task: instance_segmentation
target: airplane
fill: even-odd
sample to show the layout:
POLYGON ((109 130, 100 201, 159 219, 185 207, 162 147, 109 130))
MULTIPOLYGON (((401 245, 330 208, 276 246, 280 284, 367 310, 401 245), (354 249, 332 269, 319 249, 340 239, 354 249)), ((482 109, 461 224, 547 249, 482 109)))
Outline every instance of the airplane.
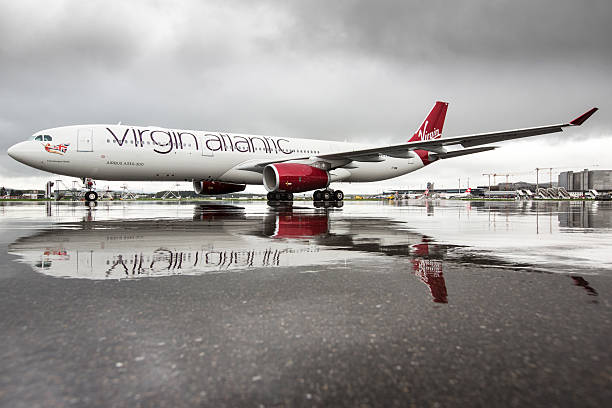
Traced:
POLYGON ((313 196, 315 202, 343 201, 344 192, 330 188, 330 184, 336 182, 371 182, 385 180, 410 173, 437 161, 492 150, 498 146, 482 146, 501 141, 564 131, 565 127, 580 126, 599 109, 593 108, 570 122, 544 126, 443 138, 442 131, 448 106, 447 102, 437 101, 423 123, 407 142, 383 146, 374 146, 356 143, 164 128, 152 126, 100 125, 81 125, 58 127, 37 132, 27 140, 16 144, 8 149, 9 156, 24 164, 47 172, 81 178, 87 190, 84 195, 86 201, 97 201, 98 195, 93 188, 92 179, 115 181, 191 181, 195 192, 204 195, 215 195, 243 191, 247 185, 264 185, 270 201, 293 201, 293 194, 315 190, 313 196), (449 151, 445 147, 461 147, 449 151))
POLYGON ((447 193, 443 192, 439 193, 438 194, 439 197, 445 199, 454 199, 465 198, 469 198, 473 197, 471 188, 467 188, 466 190, 462 192, 452 193, 447 193))
POLYGON ((408 193, 404 195, 405 198, 412 199, 426 199, 430 198, 430 192, 428 187, 423 193, 408 193))

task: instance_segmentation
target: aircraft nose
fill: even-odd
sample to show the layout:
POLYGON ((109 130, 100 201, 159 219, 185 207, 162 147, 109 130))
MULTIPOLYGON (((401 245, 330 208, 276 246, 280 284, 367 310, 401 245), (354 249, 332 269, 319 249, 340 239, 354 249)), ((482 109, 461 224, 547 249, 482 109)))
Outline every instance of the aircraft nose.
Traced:
POLYGON ((12 145, 7 151, 8 155, 12 158, 15 159, 16 151, 16 145, 12 145))
POLYGON ((8 155, 12 158, 18 161, 23 162, 25 161, 26 150, 23 145, 24 142, 21 142, 14 145, 10 147, 7 151, 8 155))

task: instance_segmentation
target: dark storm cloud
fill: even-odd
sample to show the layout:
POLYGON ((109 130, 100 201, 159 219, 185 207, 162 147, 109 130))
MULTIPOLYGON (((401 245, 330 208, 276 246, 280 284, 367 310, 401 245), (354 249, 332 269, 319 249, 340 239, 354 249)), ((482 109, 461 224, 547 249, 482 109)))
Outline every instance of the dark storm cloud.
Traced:
POLYGON ((612 57, 612 46, 609 40, 612 36, 612 27, 609 23, 612 8, 608 0, 579 2, 568 0, 524 1, 413 1, 393 1, 342 1, 332 2, 320 1, 292 2, 292 15, 296 18, 293 40, 317 50, 333 48, 344 52, 348 49, 360 53, 367 53, 392 60, 400 58, 419 63, 424 61, 444 62, 448 59, 470 60, 475 58, 489 63, 493 58, 505 61, 518 59, 523 62, 536 61, 544 59, 565 60, 582 56, 591 59, 609 61, 612 57))
POLYGON ((125 67, 130 61, 138 56, 137 35, 142 28, 131 19, 138 17, 124 8, 118 7, 120 3, 109 2, 102 13, 98 4, 93 2, 72 2, 72 8, 60 7, 60 3, 49 2, 49 6, 39 11, 32 8, 32 3, 16 2, 3 2, 0 17, 0 34, 4 40, 0 43, 0 55, 3 73, 15 74, 15 71, 26 71, 41 77, 58 74, 58 70, 68 77, 74 73, 89 68, 114 71, 125 67))
MULTIPOLYGON (((584 138, 608 136, 612 128, 612 90, 611 5, 609 1, 562 1, 436 1, 418 2, 396 1, 206 1, 48 1, 43 8, 37 1, 5 1, 0 3, 0 145, 2 150, 40 129, 74 123, 123 123, 271 134, 342 140, 389 142, 403 140, 416 128, 436 98, 451 101, 445 132, 449 135, 564 121, 596 104, 601 108, 584 138)), ((9 175, 38 174, 4 156, 0 157, 0 170, 9 175)), ((544 139, 557 146, 558 139, 544 139)))

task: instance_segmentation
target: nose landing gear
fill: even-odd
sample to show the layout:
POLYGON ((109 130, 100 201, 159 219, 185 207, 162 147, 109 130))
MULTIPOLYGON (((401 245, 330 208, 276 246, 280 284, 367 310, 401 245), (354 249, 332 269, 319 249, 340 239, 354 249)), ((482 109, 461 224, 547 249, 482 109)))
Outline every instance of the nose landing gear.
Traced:
POLYGON ((84 198, 86 202, 96 202, 98 198, 98 194, 95 190, 94 192, 93 190, 95 183, 91 178, 83 178, 83 184, 86 190, 89 190, 84 193, 84 198))
POLYGON ((85 201, 89 202, 93 202, 97 201, 98 197, 98 196, 97 192, 93 191, 86 191, 84 195, 85 201))

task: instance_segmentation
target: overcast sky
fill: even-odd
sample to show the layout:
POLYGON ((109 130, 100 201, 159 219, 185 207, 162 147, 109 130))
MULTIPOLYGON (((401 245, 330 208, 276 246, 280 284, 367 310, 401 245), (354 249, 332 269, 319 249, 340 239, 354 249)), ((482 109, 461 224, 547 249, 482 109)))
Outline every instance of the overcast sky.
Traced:
MULTIPOLYGON (((511 180, 534 180, 534 167, 612 168, 612 4, 611 0, 483 1, 165 1, 48 1, 2 0, 0 8, 0 186, 42 188, 46 180, 56 178, 16 162, 6 155, 6 148, 41 129, 70 124, 95 123, 121 123, 363 142, 394 143, 405 140, 414 132, 437 99, 450 102, 443 134, 447 136, 565 122, 594 106, 601 108, 584 126, 558 134, 502 143, 499 150, 438 162, 412 174, 380 183, 342 186, 347 192, 370 191, 393 187, 419 187, 429 180, 442 187, 456 187, 458 183, 487 184, 482 172, 515 173, 511 180)), ((146 191, 163 187, 161 183, 147 185, 146 191)), ((130 183, 137 192, 143 183, 130 183)))

